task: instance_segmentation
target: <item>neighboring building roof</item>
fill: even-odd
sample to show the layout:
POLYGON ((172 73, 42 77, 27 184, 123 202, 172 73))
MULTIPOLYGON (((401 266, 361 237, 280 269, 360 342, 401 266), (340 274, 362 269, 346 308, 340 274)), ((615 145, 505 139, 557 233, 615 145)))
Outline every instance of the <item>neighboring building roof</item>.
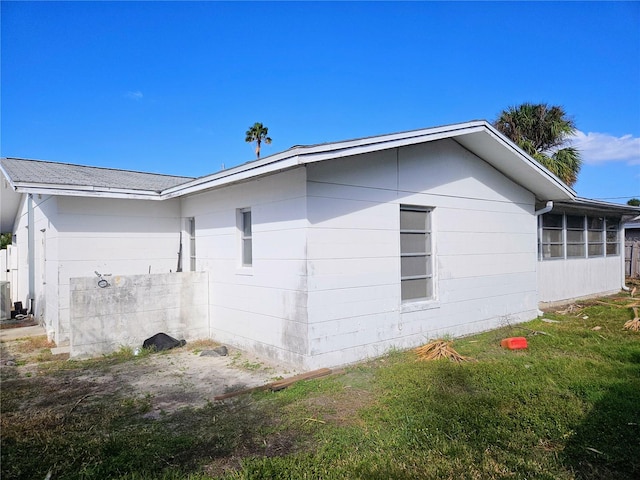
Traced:
POLYGON ((158 194, 167 189, 187 182, 194 179, 190 177, 184 177, 96 167, 76 165, 46 161, 12 158, 2 158, 0 162, 0 167, 14 187, 27 186, 38 186, 53 189, 59 188, 92 191, 110 191, 152 192, 158 194))
POLYGON ((0 186, 0 203, 2 207, 0 214, 0 232, 11 231, 15 217, 19 208, 21 193, 33 193, 84 196, 105 196, 121 198, 161 199, 160 195, 163 190, 191 181, 193 177, 183 177, 77 165, 45 161, 14 158, 1 158, 0 169, 6 179, 0 186))

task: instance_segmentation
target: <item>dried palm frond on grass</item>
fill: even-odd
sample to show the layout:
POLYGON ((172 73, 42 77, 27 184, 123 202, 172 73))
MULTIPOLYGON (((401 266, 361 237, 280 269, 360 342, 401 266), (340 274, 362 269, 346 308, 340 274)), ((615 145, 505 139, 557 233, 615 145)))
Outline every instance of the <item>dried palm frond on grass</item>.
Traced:
POLYGON ((571 304, 566 308, 562 310, 557 310, 556 313, 563 315, 579 315, 580 313, 585 307, 581 305, 575 304, 571 304))
POLYGON ((459 363, 465 361, 469 361, 472 360, 459 354, 452 348, 451 343, 443 340, 436 340, 415 349, 419 360, 433 360, 445 358, 452 360, 459 363))
POLYGON ((640 318, 638 314, 638 308, 636 307, 632 307, 632 309, 634 313, 635 318, 631 320, 629 320, 625 323, 623 328, 628 330, 637 332, 640 331, 640 318))

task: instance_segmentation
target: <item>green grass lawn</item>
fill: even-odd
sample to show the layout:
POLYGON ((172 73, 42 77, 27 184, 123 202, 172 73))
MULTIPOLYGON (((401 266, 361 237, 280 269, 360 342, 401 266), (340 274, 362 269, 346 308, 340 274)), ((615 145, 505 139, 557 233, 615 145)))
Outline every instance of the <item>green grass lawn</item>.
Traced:
MULTIPOLYGON (((2 479, 42 478, 51 470, 53 479, 199 479, 214 478, 237 479, 505 479, 639 479, 640 471, 640 333, 622 330, 623 323, 633 317, 632 310, 594 303, 575 314, 547 314, 544 318, 560 321, 552 324, 539 320, 453 341, 455 350, 477 361, 458 364, 445 360, 420 362, 413 351, 395 353, 326 378, 300 383, 278 393, 261 392, 152 420, 142 418, 149 405, 145 398, 98 398, 77 408, 26 410, 20 405, 57 370, 49 365, 43 374, 27 378, 10 378, 2 383, 2 479), (500 347, 500 340, 508 336, 527 336, 529 349, 511 352, 500 347)), ((625 304, 631 299, 622 295, 605 302, 625 304)))

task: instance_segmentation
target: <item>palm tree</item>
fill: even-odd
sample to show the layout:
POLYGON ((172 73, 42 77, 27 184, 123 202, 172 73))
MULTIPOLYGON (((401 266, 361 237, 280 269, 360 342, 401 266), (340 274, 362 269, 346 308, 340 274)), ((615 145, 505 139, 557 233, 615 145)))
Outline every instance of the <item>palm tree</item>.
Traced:
POLYGON ((255 150, 257 158, 260 158, 261 143, 271 144, 272 140, 268 135, 268 128, 264 127, 262 123, 257 122, 247 130, 245 140, 247 143, 256 142, 256 148, 255 150))
POLYGON ((572 186, 576 181, 582 163, 580 153, 576 148, 566 145, 569 137, 577 131, 574 121, 567 117, 563 107, 544 104, 523 103, 522 105, 505 109, 494 123, 495 127, 509 138, 521 148, 562 180, 567 185, 572 186))

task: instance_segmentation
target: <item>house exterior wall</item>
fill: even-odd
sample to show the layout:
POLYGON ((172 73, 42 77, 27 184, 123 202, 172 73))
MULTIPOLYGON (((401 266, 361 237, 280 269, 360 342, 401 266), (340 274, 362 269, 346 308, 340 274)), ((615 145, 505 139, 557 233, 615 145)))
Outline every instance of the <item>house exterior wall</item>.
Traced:
POLYGON ((619 292, 624 282, 623 264, 624 258, 620 255, 615 256, 591 258, 547 260, 539 262, 538 271, 539 299, 541 303, 565 303, 572 300, 597 295, 613 294, 619 292))
POLYGON ((307 241, 309 348, 305 368, 343 364, 382 354, 391 347, 406 348, 425 343, 427 339, 443 335, 461 335, 488 329, 509 322, 518 322, 535 318, 537 311, 536 266, 536 226, 533 194, 509 180, 489 165, 450 139, 417 146, 322 162, 308 166, 307 205, 309 224, 307 241), (401 302, 400 274, 399 210, 402 204, 432 207, 435 299, 427 302, 401 302))
POLYGON ((46 297, 51 306, 47 309, 46 322, 55 333, 55 342, 60 345, 68 342, 70 338, 70 278, 94 276, 96 271, 102 274, 127 275, 176 272, 180 233, 180 200, 159 201, 103 198, 59 197, 51 199, 51 207, 47 214, 48 229, 46 239, 46 265, 51 287, 46 297))
POLYGON ((196 270, 209 272, 210 336, 215 339, 285 363, 301 365, 307 353, 307 324, 306 301, 307 278, 306 247, 306 175, 304 167, 292 170, 188 197, 182 199, 182 217, 194 218, 196 231, 196 270), (251 267, 242 267, 240 220, 240 209, 251 209, 253 262, 251 267))
MULTIPOLYGON (((57 277, 51 261, 56 256, 57 246, 55 241, 48 241, 48 237, 55 239, 56 233, 50 219, 55 216, 57 205, 56 197, 44 195, 35 195, 32 199, 34 222, 34 317, 46 327, 48 333, 52 336, 57 323, 57 277)), ((12 297, 15 302, 22 302, 24 308, 30 308, 29 295, 29 273, 28 238, 29 234, 28 215, 28 195, 22 195, 19 211, 13 229, 15 244, 12 249, 12 254, 15 267, 11 280, 12 297)))

